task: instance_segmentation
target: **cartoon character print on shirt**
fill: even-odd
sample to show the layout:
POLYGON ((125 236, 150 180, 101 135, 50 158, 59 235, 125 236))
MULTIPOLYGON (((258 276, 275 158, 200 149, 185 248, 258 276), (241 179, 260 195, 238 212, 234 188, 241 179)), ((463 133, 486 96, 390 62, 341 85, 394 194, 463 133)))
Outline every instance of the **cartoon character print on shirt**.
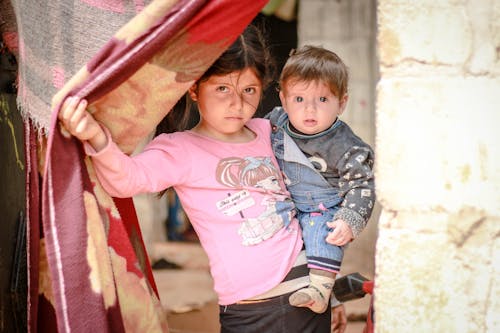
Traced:
POLYGON ((217 202, 217 207, 223 214, 231 216, 238 214, 243 219, 237 233, 242 237, 242 245, 254 245, 272 237, 278 231, 289 224, 293 216, 293 204, 290 198, 284 195, 279 182, 279 172, 272 163, 270 157, 249 157, 243 158, 231 157, 220 160, 216 172, 216 178, 219 183, 239 190, 236 192, 228 193, 228 197, 217 202), (245 217, 245 210, 257 204, 266 207, 258 217, 245 217), (260 203, 256 203, 254 198, 248 188, 259 189, 264 195, 257 198, 262 198, 260 203))

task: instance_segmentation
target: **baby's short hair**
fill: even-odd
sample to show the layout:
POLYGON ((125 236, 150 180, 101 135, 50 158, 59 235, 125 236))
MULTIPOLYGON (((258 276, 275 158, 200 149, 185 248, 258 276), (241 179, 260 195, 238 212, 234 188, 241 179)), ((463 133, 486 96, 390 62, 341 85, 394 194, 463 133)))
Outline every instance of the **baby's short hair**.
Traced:
POLYGON ((284 66, 280 76, 280 89, 283 90, 286 84, 294 81, 299 82, 304 81, 311 82, 318 81, 326 83, 330 88, 333 94, 339 98, 343 97, 348 92, 348 81, 349 79, 348 68, 337 54, 322 47, 306 45, 300 48, 291 50, 289 57, 284 66))

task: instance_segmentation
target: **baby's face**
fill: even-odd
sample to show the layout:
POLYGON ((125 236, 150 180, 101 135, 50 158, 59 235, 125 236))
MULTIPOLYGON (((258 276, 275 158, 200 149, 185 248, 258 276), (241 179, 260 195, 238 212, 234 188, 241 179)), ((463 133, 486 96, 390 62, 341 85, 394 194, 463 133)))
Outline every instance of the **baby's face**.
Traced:
POLYGON ((292 81, 286 83, 285 87, 280 93, 280 97, 283 107, 287 113, 291 123, 296 130, 309 135, 321 132, 329 128, 340 114, 343 112, 347 101, 347 94, 340 99, 332 93, 328 85, 321 81, 314 81, 310 82, 302 81, 292 81))

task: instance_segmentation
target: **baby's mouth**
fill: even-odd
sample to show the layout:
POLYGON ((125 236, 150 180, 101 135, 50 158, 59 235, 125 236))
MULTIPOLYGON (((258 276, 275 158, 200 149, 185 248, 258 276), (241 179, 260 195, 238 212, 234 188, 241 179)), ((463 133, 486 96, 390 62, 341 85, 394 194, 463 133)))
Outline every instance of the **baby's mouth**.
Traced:
POLYGON ((317 123, 317 121, 313 119, 308 119, 304 120, 304 125, 307 126, 315 126, 317 123))

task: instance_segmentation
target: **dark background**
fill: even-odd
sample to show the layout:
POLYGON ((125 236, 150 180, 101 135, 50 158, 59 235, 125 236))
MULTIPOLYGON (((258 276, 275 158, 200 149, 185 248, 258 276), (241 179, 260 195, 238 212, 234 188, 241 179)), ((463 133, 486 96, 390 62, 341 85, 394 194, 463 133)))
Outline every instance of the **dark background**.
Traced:
POLYGON ((26 165, 24 151, 24 135, 23 122, 16 105, 16 90, 15 81, 17 70, 17 66, 14 56, 7 51, 0 39, 0 192, 0 221, 1 225, 0 238, 0 332, 26 332, 26 303, 27 287, 26 254, 25 183, 25 171, 26 165))

